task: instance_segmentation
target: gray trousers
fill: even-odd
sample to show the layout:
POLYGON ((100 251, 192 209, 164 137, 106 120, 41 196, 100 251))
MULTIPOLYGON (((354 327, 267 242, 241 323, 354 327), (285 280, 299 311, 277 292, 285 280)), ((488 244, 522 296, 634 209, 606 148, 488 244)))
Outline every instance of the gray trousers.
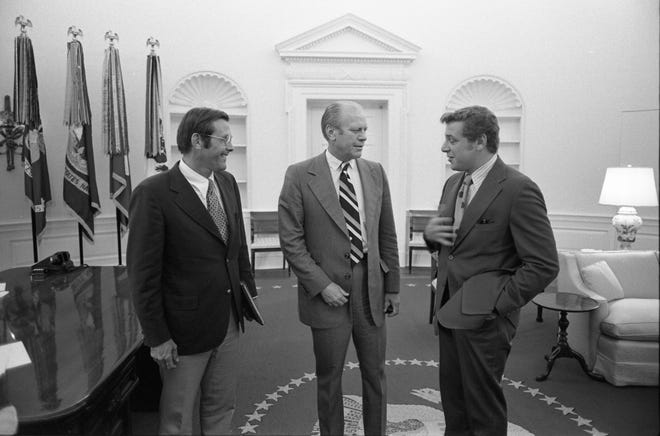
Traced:
POLYGON ((386 326, 376 327, 369 312, 366 267, 365 259, 353 268, 352 288, 346 310, 350 310, 352 322, 332 328, 324 329, 312 329, 317 379, 317 403, 321 436, 344 435, 344 425, 342 377, 349 342, 352 336, 359 362, 362 380, 363 410, 363 420, 365 435, 384 435, 386 428, 386 380, 384 368, 386 341, 386 326))
POLYGON ((203 435, 231 435, 231 423, 235 407, 239 357, 239 332, 233 311, 231 311, 227 333, 222 344, 209 351, 192 355, 180 356, 176 369, 161 369, 161 376, 163 384, 160 401, 159 420, 159 435, 191 435, 198 425, 203 435), (199 422, 195 413, 198 397, 199 399, 199 422))

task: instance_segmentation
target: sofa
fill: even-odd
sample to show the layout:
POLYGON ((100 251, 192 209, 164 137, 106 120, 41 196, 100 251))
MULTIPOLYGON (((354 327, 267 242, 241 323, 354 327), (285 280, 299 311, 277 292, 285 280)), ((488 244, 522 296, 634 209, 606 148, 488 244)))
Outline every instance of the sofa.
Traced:
POLYGON ((610 383, 617 386, 632 385, 646 385, 657 386, 659 381, 659 262, 658 251, 612 251, 581 250, 579 251, 559 251, 560 271, 557 282, 557 291, 582 295, 597 300, 601 304, 595 311, 569 314, 568 341, 571 347, 583 355, 589 369, 602 376, 610 383))

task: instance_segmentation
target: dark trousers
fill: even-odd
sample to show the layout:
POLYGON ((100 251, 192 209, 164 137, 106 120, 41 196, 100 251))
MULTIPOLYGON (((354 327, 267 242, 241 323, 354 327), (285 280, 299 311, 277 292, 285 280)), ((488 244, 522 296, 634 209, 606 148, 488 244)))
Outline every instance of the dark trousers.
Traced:
POLYGON ((445 436, 507 436, 507 408, 501 382, 506 362, 516 328, 506 317, 499 316, 487 322, 480 329, 466 330, 439 328, 440 364, 439 368, 440 378, 440 390, 446 425, 445 436))
POLYGON ((327 329, 312 329, 317 379, 317 403, 321 436, 331 436, 344 435, 344 425, 342 377, 349 342, 352 336, 359 362, 362 380, 364 434, 378 436, 385 434, 386 424, 386 383, 384 367, 386 340, 386 329, 384 324, 380 327, 376 327, 369 312, 366 267, 365 259, 353 268, 352 288, 346 310, 350 311, 351 323, 327 329))

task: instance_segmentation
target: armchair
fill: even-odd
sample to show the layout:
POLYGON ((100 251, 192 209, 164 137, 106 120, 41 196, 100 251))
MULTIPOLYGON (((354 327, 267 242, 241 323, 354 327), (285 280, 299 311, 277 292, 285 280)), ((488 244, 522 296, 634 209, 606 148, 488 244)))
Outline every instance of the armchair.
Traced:
POLYGON ((559 251, 560 269, 557 292, 575 293, 592 298, 600 303, 599 309, 588 313, 572 314, 568 331, 568 339, 572 348, 582 354, 589 369, 604 376, 607 381, 617 386, 630 385, 658 385, 659 379, 659 264, 657 251, 585 251, 570 252, 559 251))

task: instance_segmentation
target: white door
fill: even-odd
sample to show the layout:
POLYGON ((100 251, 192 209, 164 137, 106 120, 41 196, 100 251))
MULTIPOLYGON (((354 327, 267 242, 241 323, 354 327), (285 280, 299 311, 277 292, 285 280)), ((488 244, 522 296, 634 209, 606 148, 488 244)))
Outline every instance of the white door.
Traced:
MULTIPOLYGON (((354 100, 362 105, 367 121, 367 140, 362 155, 363 158, 379 162, 387 169, 387 102, 382 101, 358 100, 354 100)), ((307 117, 307 142, 308 146, 307 157, 313 157, 327 148, 327 142, 323 136, 321 129, 321 118, 325 109, 331 102, 327 100, 308 100, 307 117)))

